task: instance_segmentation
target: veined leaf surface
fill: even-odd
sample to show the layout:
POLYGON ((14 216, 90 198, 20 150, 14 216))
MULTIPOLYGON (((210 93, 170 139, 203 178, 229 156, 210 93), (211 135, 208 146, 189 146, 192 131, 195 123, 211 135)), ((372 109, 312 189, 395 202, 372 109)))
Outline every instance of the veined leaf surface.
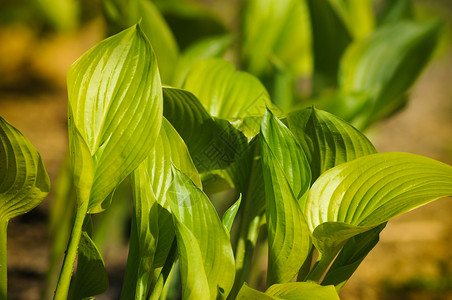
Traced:
POLYGON ((263 175, 265 184, 266 214, 267 219, 269 256, 267 278, 267 284, 290 282, 298 272, 309 253, 311 246, 310 233, 300 205, 304 204, 305 195, 310 185, 311 174, 308 162, 301 147, 288 128, 283 125, 271 112, 267 111, 263 119, 260 136, 263 165, 263 175))
POLYGON ((193 64, 187 75, 183 88, 191 92, 197 97, 208 112, 212 116, 226 119, 241 118, 252 116, 260 116, 264 113, 266 104, 270 103, 269 97, 265 88, 255 76, 242 71, 236 71, 234 66, 225 60, 214 58, 199 61, 193 64))
MULTIPOLYGON (((235 274, 235 264, 232 249, 229 238, 229 234, 219 218, 215 209, 207 197, 185 174, 174 168, 174 178, 169 190, 170 204, 175 224, 177 228, 176 234, 178 243, 179 252, 182 262, 186 261, 186 264, 182 263, 181 267, 182 283, 186 291, 182 298, 187 299, 192 290, 197 289, 198 280, 203 283, 203 270, 207 279, 209 295, 209 299, 226 298, 233 285, 235 274), (202 260, 202 266, 198 258, 196 262, 190 262, 192 256, 199 258, 200 253, 202 260), (187 276, 194 273, 194 268, 201 277, 195 276, 187 276), (192 253, 186 250, 191 249, 192 253)), ((205 296, 197 299, 207 299, 205 296)))
POLYGON ((39 153, 26 137, 4 119, 0 116, 0 222, 7 222, 12 218, 26 213, 41 203, 41 202, 47 195, 50 189, 50 181, 39 153))
POLYGON ((308 108, 290 113, 287 118, 288 126, 297 138, 303 148, 310 164, 313 180, 314 181, 324 172, 333 167, 361 156, 376 153, 374 146, 362 133, 345 121, 327 112, 313 108, 308 108))
POLYGON ((70 69, 68 73, 69 115, 69 132, 71 156, 73 162, 76 187, 82 197, 79 201, 89 201, 89 212, 94 213, 105 209, 102 203, 121 181, 126 177, 146 158, 153 146, 160 129, 162 114, 162 100, 161 85, 155 56, 149 43, 138 25, 136 25, 103 41, 84 54, 70 69))
POLYGON ((452 196, 452 167, 429 158, 417 155, 405 153, 378 153, 361 157, 333 168, 321 175, 311 188, 305 207, 305 214, 310 228, 317 240, 317 244, 322 248, 337 248, 349 238, 361 232, 366 231, 389 220, 394 217, 442 197, 452 196))
POLYGON ((167 120, 163 119, 159 136, 152 151, 148 157, 134 172, 134 194, 136 203, 141 203, 141 210, 146 209, 148 216, 142 219, 146 228, 142 228, 141 232, 148 232, 153 234, 157 246, 155 250, 154 267, 162 267, 165 261, 171 246, 174 235, 173 222, 169 210, 170 210, 167 193, 172 180, 171 169, 173 165, 188 175, 190 179, 201 189, 201 179, 193 163, 186 147, 182 139, 167 120), (157 212, 153 213, 158 216, 158 224, 153 223, 155 218, 148 218, 153 205, 156 205, 157 212))
POLYGON ((269 287, 265 293, 256 290, 249 287, 245 283, 242 287, 236 299, 251 300, 280 300, 284 299, 291 300, 310 300, 314 299, 319 300, 338 300, 340 299, 333 285, 324 286, 313 283, 303 282, 289 282, 291 283, 275 284, 269 287))

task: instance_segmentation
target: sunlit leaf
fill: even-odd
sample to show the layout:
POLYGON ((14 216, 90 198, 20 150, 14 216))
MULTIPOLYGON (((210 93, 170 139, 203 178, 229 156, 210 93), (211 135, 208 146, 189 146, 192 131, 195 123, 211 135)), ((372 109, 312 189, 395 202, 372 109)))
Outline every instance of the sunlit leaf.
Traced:
POLYGON ((269 256, 267 278, 267 285, 292 281, 310 252, 311 245, 310 233, 299 203, 304 203, 305 195, 310 185, 311 174, 308 162, 302 148, 288 128, 283 125, 271 112, 267 111, 264 117, 260 133, 263 164, 263 175, 265 184, 266 214, 268 233, 269 256))
POLYGON ((155 56, 150 45, 139 26, 134 26, 101 42, 86 53, 71 67, 68 73, 69 113, 69 134, 72 163, 74 167, 75 184, 81 197, 78 202, 89 201, 89 212, 94 213, 105 209, 102 203, 122 180, 130 174, 148 155, 159 132, 162 115, 162 99, 161 86, 155 56))
MULTIPOLYGON (((229 235, 219 218, 212 204, 205 194, 184 174, 178 170, 174 169, 174 178, 169 190, 170 204, 173 215, 174 222, 177 227, 176 233, 179 251, 182 261, 188 261, 185 266, 181 264, 182 283, 185 289, 193 289, 197 284, 199 276, 186 276, 192 274, 194 268, 202 276, 203 270, 208 282, 208 291, 204 290, 205 295, 210 295, 209 299, 217 299, 218 292, 223 297, 227 297, 234 281, 235 271, 235 264, 231 245, 229 239, 229 235), (191 261, 193 256, 198 256, 200 251, 202 260, 191 261), (185 252, 192 247, 193 253, 185 252)), ((187 291, 183 297, 186 298, 191 291, 187 291)), ((208 297, 204 297, 200 299, 205 299, 208 297)))
POLYGON ((4 119, 0 116, 0 222, 7 222, 12 218, 26 213, 40 204, 47 195, 50 189, 50 181, 39 153, 26 137, 4 119))
POLYGON ((375 17, 374 8, 375 2, 372 0, 329 0, 329 1, 336 11, 341 17, 348 29, 355 39, 360 39, 365 37, 371 33, 374 29, 375 25, 375 17))
POLYGON ((279 299, 298 300, 309 300, 313 299, 320 300, 338 300, 340 299, 334 287, 335 286, 322 286, 314 283, 302 282, 289 282, 291 283, 277 284, 273 285, 268 288, 265 294, 273 296, 279 299))
POLYGON ((228 231, 231 231, 232 226, 236 215, 241 203, 242 197, 241 193, 240 196, 238 200, 230 207, 228 209, 224 214, 222 218, 222 221, 224 225, 228 231))
POLYGON ((337 251, 347 239, 359 233, 370 229, 389 220, 394 217, 442 197, 452 195, 452 167, 429 158, 407 153, 379 153, 361 157, 333 168, 322 174, 311 188, 305 208, 305 214, 310 228, 316 238, 314 241, 321 251, 337 251))
POLYGON ((335 286, 322 286, 317 284, 304 282, 289 282, 291 283, 275 284, 269 287, 265 293, 256 290, 249 287, 245 284, 242 287, 236 299, 253 300, 253 299, 278 300, 286 299, 289 300, 310 300, 314 299, 319 300, 339 300, 339 297, 334 287, 335 286))
POLYGON ((337 117, 327 112, 313 108, 308 108, 290 113, 287 118, 288 126, 297 138, 305 153, 310 164, 313 180, 314 181, 324 172, 333 167, 361 156, 376 153, 375 149, 371 142, 361 133, 351 125, 337 117))
POLYGON ((355 112, 355 117, 352 121, 361 128, 365 128, 373 122, 386 116, 404 105, 406 101, 406 93, 429 60, 437 42, 441 26, 439 22, 433 21, 418 23, 405 21, 389 24, 380 28, 367 38, 356 42, 348 48, 341 62, 340 75, 340 90, 348 94, 361 93, 368 95, 369 99, 363 110, 355 112))
POLYGON ((264 113, 266 104, 270 102, 265 88, 256 77, 242 71, 236 71, 234 66, 230 63, 221 59, 212 58, 199 61, 193 64, 187 75, 183 88, 191 92, 197 97, 204 107, 212 116, 226 119, 241 118, 252 116, 260 116, 264 113))
POLYGON ((250 287, 245 283, 241 288, 236 298, 238 300, 276 300, 281 299, 266 294, 260 291, 254 289, 250 287))

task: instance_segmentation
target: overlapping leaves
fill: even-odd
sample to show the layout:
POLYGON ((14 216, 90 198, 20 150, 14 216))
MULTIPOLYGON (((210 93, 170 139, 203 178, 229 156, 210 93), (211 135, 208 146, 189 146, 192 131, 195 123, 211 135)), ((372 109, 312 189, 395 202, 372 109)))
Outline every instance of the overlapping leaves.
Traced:
POLYGON ((301 147, 288 128, 283 125, 271 112, 267 111, 263 119, 260 136, 263 162, 263 174, 265 185, 266 212, 269 241, 269 260, 267 284, 288 282, 295 277, 309 253, 311 245, 310 234, 300 204, 304 202, 305 195, 310 185, 311 173, 307 159, 301 147))
POLYGON ((205 194, 183 173, 177 169, 173 169, 173 182, 170 187, 168 195, 175 225, 177 241, 181 263, 181 273, 183 288, 183 299, 215 299, 227 297, 233 285, 235 273, 235 267, 234 258, 228 232, 220 220, 215 209, 205 194))
POLYGON ((305 212, 309 226, 315 237, 320 251, 327 252, 340 248, 344 241, 353 236, 385 222, 394 217, 439 198, 452 195, 452 167, 429 158, 407 153, 379 153, 362 157, 340 165, 322 174, 312 187, 306 203, 305 212))

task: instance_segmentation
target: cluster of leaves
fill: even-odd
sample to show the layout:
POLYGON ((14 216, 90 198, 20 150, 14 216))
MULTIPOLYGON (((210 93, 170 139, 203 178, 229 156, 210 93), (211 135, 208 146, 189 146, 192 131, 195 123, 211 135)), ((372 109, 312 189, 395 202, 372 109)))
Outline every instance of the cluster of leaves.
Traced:
MULTIPOLYGON (((428 60, 439 34, 438 21, 416 22, 412 20, 409 1, 391 1, 377 17, 372 10, 372 1, 294 0, 245 0, 239 50, 239 64, 249 72, 237 71, 233 64, 220 58, 231 44, 231 35, 209 36, 225 29, 221 26, 212 26, 200 36, 185 35, 187 22, 195 20, 203 24, 218 24, 200 7, 179 1, 104 0, 104 10, 113 31, 132 25, 99 43, 75 62, 68 72, 70 168, 71 182, 65 189, 75 191, 75 219, 54 299, 86 299, 105 292, 108 287, 107 272, 95 237, 92 216, 96 214, 108 215, 117 199, 114 195, 119 185, 129 177, 133 192, 129 252, 120 299, 165 299, 174 283, 180 277, 182 299, 339 299, 338 293, 378 240, 379 234, 391 218, 439 198, 452 195, 452 167, 431 159, 407 153, 377 153, 370 141, 355 127, 364 128, 399 109, 406 101, 408 90, 428 60), (268 247, 268 266, 265 293, 247 285, 253 256, 262 247, 268 247), (232 188, 237 195, 221 218, 207 195, 232 188), (295 87, 299 79, 312 77, 313 83, 308 99, 295 87), (76 255, 78 259, 74 281, 72 277, 76 255)), ((39 203, 48 191, 48 179, 36 150, 8 124, 1 119, 0 176, 6 176, 0 187, 0 220, 6 242, 6 221, 39 203)), ((0 290, 6 300, 6 274, 0 290)))

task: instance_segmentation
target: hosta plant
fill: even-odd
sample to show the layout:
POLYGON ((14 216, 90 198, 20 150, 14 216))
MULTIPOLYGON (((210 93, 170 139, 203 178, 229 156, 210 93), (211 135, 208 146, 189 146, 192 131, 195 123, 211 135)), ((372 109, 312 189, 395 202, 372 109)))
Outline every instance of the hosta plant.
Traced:
POLYGON ((340 290, 378 240, 379 233, 391 218, 434 200, 452 194, 452 167, 426 157, 405 153, 377 153, 373 145, 359 130, 335 115, 313 107, 295 110, 287 114, 274 107, 264 86, 253 75, 235 70, 232 64, 220 59, 202 60, 193 64, 181 89, 162 86, 153 49, 139 25, 135 25, 101 42, 80 58, 69 70, 69 136, 77 204, 74 226, 54 299, 67 299, 77 248, 79 257, 71 294, 74 299, 83 299, 104 292, 108 286, 102 256, 92 239, 91 214, 107 214, 115 188, 129 175, 133 194, 129 254, 121 295, 122 299, 152 299, 165 298, 174 282, 181 282, 180 296, 184 299, 337 299, 340 290), (268 247, 268 263, 265 292, 246 285, 253 254, 260 247, 268 247), (224 214, 220 216, 205 191, 218 191, 233 188, 237 194, 224 214), (259 243, 258 234, 266 237, 259 243))
MULTIPOLYGON (((76 201, 59 196, 57 200, 74 206, 75 214, 67 248, 53 299, 89 299, 106 291, 109 285, 108 272, 102 257, 103 242, 96 234, 111 219, 122 226, 121 215, 129 218, 127 263, 119 299, 339 299, 340 290, 379 240, 380 233, 390 219, 439 198, 452 195, 452 167, 429 158, 406 153, 379 153, 360 130, 400 109, 406 103, 408 90, 432 54, 440 29, 438 21, 419 22, 390 1, 378 16, 372 12, 372 1, 341 1, 319 0, 293 1, 245 0, 239 32, 195 39, 179 26, 173 32, 165 21, 164 14, 206 22, 207 17, 203 10, 184 1, 173 0, 178 6, 144 0, 124 1, 103 0, 103 7, 111 31, 120 32, 100 42, 76 61, 68 71, 68 116, 71 184, 60 195, 69 195, 72 188, 76 201), (221 57, 231 45, 234 33, 238 41, 236 61, 241 70, 221 57), (261 253, 267 253, 267 273, 261 281, 254 280, 261 253), (312 86, 307 92, 296 89, 299 78, 311 78, 312 86)), ((2 183, 1 196, 22 176, 10 166, 15 159, 18 166, 31 164, 7 146, 18 139, 3 133, 0 156, 6 184, 2 183)), ((42 193, 30 196, 37 203, 49 188, 38 156, 32 154, 40 171, 35 182, 42 193)), ((6 229, 11 197, 1 202, 0 220, 6 229)), ((0 278, 2 296, 6 299, 5 276, 0 278)), ((25 207, 28 197, 14 195, 25 207)), ((71 219, 65 213, 62 223, 71 219)))

